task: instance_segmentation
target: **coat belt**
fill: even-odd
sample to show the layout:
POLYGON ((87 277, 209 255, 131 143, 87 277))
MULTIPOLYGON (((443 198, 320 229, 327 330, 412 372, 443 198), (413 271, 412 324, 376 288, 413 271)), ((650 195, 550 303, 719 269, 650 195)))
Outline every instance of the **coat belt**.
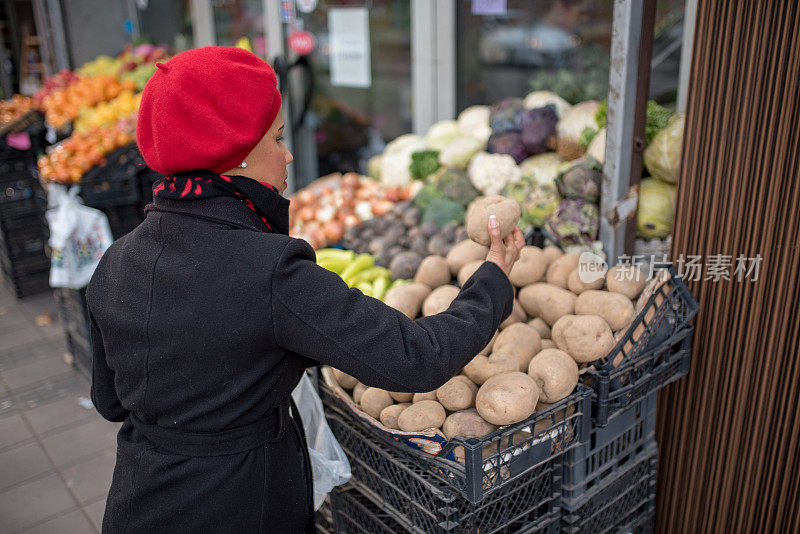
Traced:
POLYGON ((222 456, 244 452, 274 442, 280 441, 285 433, 289 409, 288 405, 282 405, 265 418, 247 425, 217 432, 194 432, 178 429, 166 428, 155 424, 145 423, 131 411, 129 418, 134 427, 151 442, 166 451, 179 455, 200 457, 211 456, 222 456))

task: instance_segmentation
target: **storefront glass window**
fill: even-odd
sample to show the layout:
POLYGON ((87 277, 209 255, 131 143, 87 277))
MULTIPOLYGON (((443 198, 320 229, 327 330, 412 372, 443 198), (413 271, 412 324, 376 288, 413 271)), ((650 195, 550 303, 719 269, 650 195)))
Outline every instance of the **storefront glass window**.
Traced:
POLYGON ((604 99, 607 95, 613 4, 611 0, 508 0, 500 11, 485 8, 490 5, 502 5, 502 2, 483 2, 479 0, 457 0, 457 104, 459 111, 470 105, 493 103, 505 97, 524 97, 530 90, 548 90, 556 93, 571 103, 592 99, 604 99))
POLYGON ((659 103, 673 110, 676 106, 682 48, 685 13, 685 0, 659 0, 657 4, 649 88, 649 97, 659 103))
POLYGON ((158 45, 165 45, 177 53, 193 47, 193 35, 190 0, 160 0, 148 2, 146 8, 139 10, 139 17, 141 40, 158 45))
MULTIPOLYGON (((328 0, 319 2, 310 12, 297 11, 297 26, 293 29, 311 32, 317 44, 309 58, 314 75, 314 95, 311 106, 320 175, 336 171, 362 170, 367 157, 381 152, 384 143, 412 130, 410 0, 328 0), (329 24, 344 20, 359 21, 347 15, 340 17, 342 8, 352 11, 361 8, 368 9, 367 29, 368 35, 368 47, 358 47, 344 51, 336 58, 332 48, 333 30, 329 24), (367 56, 368 69, 359 67, 357 62, 341 61, 338 70, 334 62, 341 60, 344 52, 357 56, 367 56)), ((356 26, 344 33, 363 35, 364 28, 356 26)))
POLYGON ((250 50, 260 57, 266 60, 267 46, 264 27, 263 0, 212 0, 213 12, 217 46, 238 46, 250 50))

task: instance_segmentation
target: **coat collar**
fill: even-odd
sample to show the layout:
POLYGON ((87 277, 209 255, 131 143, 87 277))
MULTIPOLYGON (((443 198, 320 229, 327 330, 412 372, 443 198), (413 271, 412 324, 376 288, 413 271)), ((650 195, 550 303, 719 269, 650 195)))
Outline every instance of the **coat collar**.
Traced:
MULTIPOLYGON (((240 200, 230 197, 215 197, 192 200, 174 200, 155 196, 152 203, 145 208, 147 212, 169 212, 197 218, 221 222, 247 229, 260 232, 264 231, 264 225, 256 213, 250 209, 240 200)), ((285 216, 288 220, 288 209, 285 216)))

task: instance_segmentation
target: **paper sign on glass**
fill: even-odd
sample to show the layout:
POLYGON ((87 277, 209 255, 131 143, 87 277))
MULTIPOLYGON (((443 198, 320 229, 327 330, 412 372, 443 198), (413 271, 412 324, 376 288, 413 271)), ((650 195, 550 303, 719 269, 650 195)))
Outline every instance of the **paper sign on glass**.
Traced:
POLYGON ((498 15, 503 16, 507 15, 507 0, 472 0, 472 15, 498 15))
POLYGON ((331 83, 335 86, 367 88, 371 86, 371 69, 368 12, 367 8, 331 8, 328 13, 328 24, 330 35, 330 41, 331 83))

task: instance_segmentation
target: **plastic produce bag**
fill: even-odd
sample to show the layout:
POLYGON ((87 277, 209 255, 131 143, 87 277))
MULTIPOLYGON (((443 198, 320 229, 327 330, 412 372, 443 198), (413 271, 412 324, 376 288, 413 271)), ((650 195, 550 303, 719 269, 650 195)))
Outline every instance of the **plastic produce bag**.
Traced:
POLYGON ((299 383, 292 393, 292 397, 296 404, 302 420, 308 446, 313 477, 314 495, 314 510, 319 509, 328 493, 335 487, 346 483, 351 477, 350 465, 341 447, 331 431, 326 421, 321 401, 307 373, 303 375, 299 383))
POLYGON ((52 184, 49 190, 49 207, 46 216, 50 230, 49 246, 52 250, 51 257, 50 286, 77 289, 85 287, 89 282, 103 254, 114 241, 106 215, 100 211, 82 205, 77 197, 78 187, 72 187, 68 192, 65 187, 52 184))

